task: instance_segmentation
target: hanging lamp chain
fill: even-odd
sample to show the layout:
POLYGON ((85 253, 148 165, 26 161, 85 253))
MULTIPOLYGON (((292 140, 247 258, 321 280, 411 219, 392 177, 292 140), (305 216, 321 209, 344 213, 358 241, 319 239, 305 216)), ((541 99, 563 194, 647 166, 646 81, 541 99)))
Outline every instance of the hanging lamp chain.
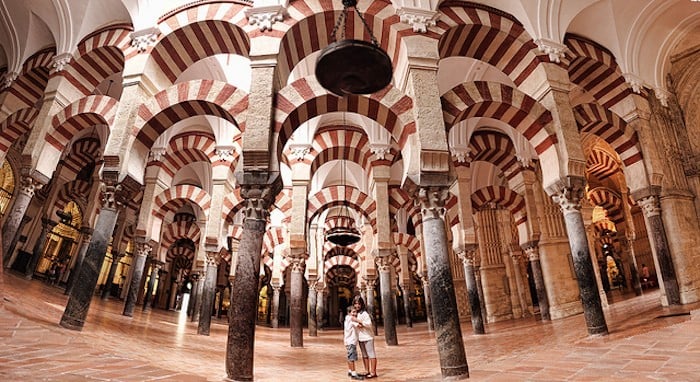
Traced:
POLYGON ((345 40, 345 33, 348 8, 353 8, 361 21, 365 29, 368 33, 371 39, 371 41, 375 46, 379 46, 378 41, 375 37, 371 29, 362 14, 357 7, 357 0, 343 0, 343 9, 337 20, 331 33, 331 42, 337 42, 337 33, 342 24, 341 35, 341 40, 345 40))

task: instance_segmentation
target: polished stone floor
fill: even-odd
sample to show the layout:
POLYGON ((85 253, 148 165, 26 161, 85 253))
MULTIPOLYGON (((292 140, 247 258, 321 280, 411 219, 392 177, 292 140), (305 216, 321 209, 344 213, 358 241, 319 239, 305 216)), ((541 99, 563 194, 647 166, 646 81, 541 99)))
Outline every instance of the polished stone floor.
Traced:
MULTIPOLYGON (((11 274, 5 274, 5 307, 0 312, 0 381, 225 381, 224 361, 227 326, 224 320, 213 319, 211 336, 198 336, 196 323, 177 312, 155 310, 143 312, 138 308, 132 319, 122 316, 123 303, 117 300, 103 301, 94 298, 83 332, 70 331, 57 326, 67 299, 61 289, 36 280, 29 281, 11 274)), ((658 291, 650 291, 639 297, 619 299, 605 311, 611 335, 600 337, 587 337, 583 315, 544 323, 531 318, 487 325, 487 335, 474 336, 468 323, 463 324, 464 340, 472 381, 700 381, 700 305, 696 304, 669 309, 660 307, 658 291)), ((320 331, 318 337, 304 337, 304 348, 290 348, 288 330, 257 327, 256 332, 255 376, 257 381, 286 381, 323 382, 348 380, 340 330, 320 331)), ((440 381, 439 363, 434 336, 423 323, 411 328, 401 326, 398 330, 399 346, 386 347, 381 331, 377 339, 379 381, 440 381)))

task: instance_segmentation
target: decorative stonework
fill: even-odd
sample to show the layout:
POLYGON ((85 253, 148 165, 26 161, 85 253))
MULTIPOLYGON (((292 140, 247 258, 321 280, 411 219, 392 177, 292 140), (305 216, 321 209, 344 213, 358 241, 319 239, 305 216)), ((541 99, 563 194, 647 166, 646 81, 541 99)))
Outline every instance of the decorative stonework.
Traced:
POLYGON ((416 202, 420 203, 422 215, 424 220, 433 219, 444 219, 446 211, 445 207, 445 203, 449 195, 449 190, 444 187, 423 187, 419 189, 416 202))
POLYGON ((548 55, 551 62, 560 63, 562 58, 564 58, 568 48, 563 44, 561 44, 552 40, 542 38, 535 41, 535 43, 538 47, 539 51, 548 55))
POLYGON ((122 191, 122 186, 119 184, 114 185, 110 185, 105 183, 101 183, 101 202, 103 208, 112 209, 116 209, 124 205, 119 195, 122 191))
POLYGON ((268 210, 274 200, 274 196, 272 194, 272 185, 242 185, 241 190, 241 196, 244 200, 245 219, 250 219, 266 221, 269 214, 268 210))
POLYGON ((516 158, 520 164, 522 168, 533 168, 533 160, 531 157, 520 154, 516 154, 516 158))
POLYGON ((257 25, 260 31, 263 32, 267 30, 272 30, 272 25, 276 22, 282 22, 287 14, 285 7, 281 5, 273 5, 271 6, 263 6, 250 8, 246 9, 245 14, 247 16, 249 24, 254 26, 257 25))
POLYGON ((434 10, 414 8, 408 8, 404 7, 397 10, 397 14, 400 18, 401 22, 412 25, 413 32, 420 33, 427 33, 428 28, 436 25, 436 23, 440 16, 439 12, 434 10))
POLYGON ((145 29, 140 31, 132 32, 130 36, 131 38, 131 46, 136 48, 139 53, 146 52, 150 46, 154 46, 157 40, 158 36, 160 32, 157 27, 145 29))
POLYGON ((64 70, 65 67, 69 64, 73 57, 71 53, 62 53, 51 58, 52 67, 56 73, 64 70))
POLYGON ((219 265, 222 259, 222 258, 219 252, 213 252, 207 251, 206 254, 206 259, 205 259, 207 266, 211 266, 214 267, 219 265))
POLYGON ((149 162, 161 162, 163 157, 165 154, 167 150, 165 147, 161 147, 163 148, 152 148, 152 149, 149 153, 149 162))
POLYGON ((375 262, 377 271, 381 273, 388 272, 390 272, 392 267, 391 258, 388 256, 377 256, 379 257, 375 257, 375 262))
POLYGON ((570 213, 579 212, 581 208, 581 202, 584 192, 583 182, 572 182, 572 184, 561 188, 552 198, 555 203, 559 205, 564 215, 570 213))
POLYGON ((379 143, 374 143, 369 146, 371 151, 378 159, 383 160, 384 160, 386 155, 390 152, 391 148, 391 146, 387 144, 379 143))
POLYGON ((658 196, 654 195, 651 195, 640 199, 637 201, 641 209, 646 217, 648 218, 660 215, 661 209, 659 201, 658 196))
POLYGON ((471 163, 471 158, 469 157, 471 150, 469 147, 452 147, 451 149, 451 153, 454 158, 460 163, 471 163))
POLYGON ((292 272, 302 273, 305 271, 306 263, 304 258, 300 257, 290 257, 292 258, 288 258, 292 272))
POLYGON ((654 88, 655 95, 659 101, 664 107, 668 107, 671 94, 670 92, 664 89, 660 88, 654 88))
POLYGON ((643 80, 639 77, 636 75, 632 73, 623 73, 623 76, 628 84, 630 86, 634 93, 639 94, 640 94, 642 89, 643 89, 643 80))
POLYGON ((152 249, 152 248, 148 242, 145 238, 136 238, 135 241, 135 255, 141 257, 146 257, 151 253, 152 249))
POLYGON ((221 161, 228 162, 232 162, 235 153, 235 149, 231 148, 217 147, 215 151, 216 155, 218 156, 221 161))
POLYGON ((530 241, 521 245, 521 247, 525 253, 529 261, 535 261, 540 259, 539 254, 538 242, 534 241, 530 241))
POLYGON ((20 73, 16 72, 8 72, 4 74, 2 81, 2 88, 6 88, 11 86, 14 81, 16 80, 20 73))
POLYGON ((303 161, 306 156, 310 153, 311 149, 311 145, 307 144, 296 144, 294 145, 290 145, 290 147, 291 155, 290 153, 291 158, 297 161, 303 161))
POLYGON ((19 191, 24 194, 28 195, 30 198, 34 196, 35 192, 39 190, 43 187, 43 184, 30 176, 21 176, 19 185, 20 187, 19 191))

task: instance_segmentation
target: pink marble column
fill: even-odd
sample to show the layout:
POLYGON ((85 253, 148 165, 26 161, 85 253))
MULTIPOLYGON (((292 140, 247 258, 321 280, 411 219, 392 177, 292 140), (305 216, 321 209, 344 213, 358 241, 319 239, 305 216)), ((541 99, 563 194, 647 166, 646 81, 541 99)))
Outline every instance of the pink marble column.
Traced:
POLYGON ((303 257, 296 257, 291 258, 290 291, 291 296, 290 301, 290 343, 291 347, 303 347, 303 281, 305 266, 305 261, 303 257))
POLYGON ((392 267, 389 256, 378 256, 375 260, 380 278, 380 288, 382 307, 382 313, 386 344, 390 346, 398 346, 398 340, 396 332, 396 325, 394 303, 394 294, 391 287, 391 273, 392 267))
POLYGON ((317 314, 316 310, 317 300, 317 293, 316 288, 317 282, 314 277, 313 279, 309 280, 307 302, 308 326, 308 330, 309 336, 314 337, 318 336, 317 329, 317 314))

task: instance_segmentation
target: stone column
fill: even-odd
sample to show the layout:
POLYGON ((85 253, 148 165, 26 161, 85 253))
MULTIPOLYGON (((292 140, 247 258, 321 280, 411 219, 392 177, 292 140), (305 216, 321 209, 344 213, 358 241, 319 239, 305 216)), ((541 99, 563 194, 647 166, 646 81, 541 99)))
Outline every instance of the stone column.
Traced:
POLYGON ((412 326, 412 322, 410 302, 410 293, 411 287, 410 278, 400 285, 402 291, 403 299, 403 303, 405 315, 406 323, 406 327, 411 328, 412 326))
POLYGON ((638 198, 637 200, 644 214, 649 239, 651 240, 654 249, 653 254, 656 255, 657 268, 660 272, 659 285, 669 305, 677 305, 681 304, 680 293, 675 270, 669 248, 664 224, 661 215, 661 209, 658 196, 658 189, 651 192, 638 198))
MULTIPOLYGON (((43 187, 42 183, 27 175, 23 175, 20 179, 17 195, 11 209, 7 214, 2 229, 2 248, 5 264, 8 264, 11 256, 9 249, 14 239, 17 234, 23 218, 35 192, 43 187)), ((27 169, 22 169, 23 173, 27 169)))
POLYGON ((134 253, 133 271, 123 312, 124 316, 132 317, 139 295, 141 292, 141 281, 145 268, 147 258, 151 252, 152 248, 145 237, 138 237, 134 239, 136 246, 134 253))
POLYGON ((150 309, 150 306, 153 300, 153 295, 156 279, 158 278, 159 272, 163 264, 163 263, 157 260, 153 259, 150 261, 151 267, 151 272, 145 295, 143 301, 143 305, 142 310, 146 311, 150 309))
POLYGON ((628 227, 625 240, 627 246, 629 250, 629 256, 631 260, 630 268, 631 278, 631 283, 636 296, 640 296, 643 294, 642 287, 637 264, 636 255, 634 249, 634 241, 636 236, 635 232, 631 232, 628 227))
POLYGON ((423 292, 426 314, 426 318, 428 326, 428 331, 434 331, 434 321, 432 315, 432 308, 431 299, 430 284, 427 275, 421 275, 421 279, 423 287, 423 292))
POLYGON ((42 255, 43 250, 46 243, 47 235, 58 223, 47 218, 42 217, 41 220, 42 224, 42 228, 38 238, 33 247, 32 256, 25 270, 25 278, 29 280, 33 275, 36 267, 42 255))
POLYGON ((271 312, 271 324, 272 328, 279 328, 279 310, 280 292, 281 286, 279 285, 272 284, 271 287, 273 291, 272 295, 271 312))
POLYGON ((75 282, 77 274, 84 260, 88 248, 91 241, 91 237, 93 233, 93 229, 87 226, 83 226, 80 230, 81 234, 81 245, 76 258, 74 262, 72 270, 70 272, 69 277, 66 284, 66 288, 64 292, 66 295, 70 294, 72 288, 75 282))
POLYGON ((303 347, 303 282, 305 262, 304 257, 294 257, 290 259, 291 262, 290 285, 290 343, 291 347, 303 347))
POLYGON ((189 316, 191 322, 195 322, 199 318, 199 314, 201 305, 201 295, 200 291, 202 291, 203 282, 199 273, 192 273, 190 276, 191 285, 189 303, 187 309, 187 313, 189 316))
POLYGON ((522 317, 529 317, 531 314, 528 302, 525 296, 525 292, 529 289, 529 286, 526 286, 522 276, 523 269, 522 268, 522 263, 521 261, 523 257, 522 253, 513 251, 511 249, 510 255, 512 259, 513 269, 517 291, 519 303, 522 311, 522 317))
POLYGON ((308 326, 308 330, 309 336, 315 337, 318 336, 317 329, 317 314, 316 310, 317 300, 317 294, 316 289, 317 281, 314 279, 309 280, 307 301, 308 326))
POLYGON ((317 288, 317 296, 316 315, 319 328, 323 328, 324 325, 325 297, 324 289, 322 285, 318 285, 317 288))
POLYGON ((173 277, 171 279, 170 292, 170 296, 169 300, 168 307, 171 310, 176 310, 177 300, 177 298, 180 282, 178 282, 177 278, 173 277))
POLYGON ((447 187, 421 187, 418 192, 417 198, 420 203, 423 223, 423 236, 425 243, 428 278, 430 285, 431 298, 438 351, 443 379, 468 378, 469 372, 459 319, 457 305, 449 259, 448 246, 444 216, 446 212, 445 203, 449 195, 447 187))
POLYGON ((212 311, 214 307, 214 301, 216 290, 218 271, 218 267, 221 261, 221 255, 217 252, 212 252, 208 251, 206 255, 205 274, 205 278, 203 281, 203 288, 201 298, 202 303, 200 312, 199 313, 198 334, 203 335, 209 335, 211 322, 212 311))
POLYGON ((113 258, 108 275, 106 282, 102 291, 101 298, 103 300, 107 300, 109 297, 114 284, 113 280, 120 261, 125 255, 124 253, 113 252, 112 254, 113 258))
POLYGON ((585 179, 571 176, 566 179, 566 184, 561 185, 559 189, 551 198, 559 204, 564 216, 565 224, 574 265, 574 269, 577 279, 587 327, 589 335, 608 335, 608 330, 603 311, 600 297, 598 293, 592 261, 590 257, 588 242, 581 212, 581 201, 584 191, 585 179))
POLYGON ((396 331, 396 325, 394 305, 394 293, 392 293, 391 282, 391 273, 392 267, 389 255, 381 255, 376 257, 375 261, 379 272, 380 280, 380 288, 382 307, 384 331, 386 344, 390 346, 398 346, 398 341, 396 331))
POLYGON ((474 265, 476 258, 476 245, 472 244, 473 245, 467 245, 464 252, 457 254, 463 264, 466 285, 471 315, 471 321, 474 334, 485 334, 485 331, 480 299, 478 291, 477 283, 474 272, 474 265))
POLYGON ((226 358, 226 370, 228 378, 237 381, 252 381, 254 377, 254 341, 256 317, 258 300, 258 286, 260 262, 260 257, 265 229, 269 214, 268 210, 280 188, 279 177, 271 183, 265 184, 247 184, 242 182, 241 195, 243 199, 245 215, 237 259, 237 265, 231 295, 231 313, 229 323, 226 358))
POLYGON ((547 321, 551 320, 549 309, 548 297, 543 276, 540 260, 539 250, 537 241, 531 241, 520 246, 525 252, 530 264, 535 285, 541 318, 543 321, 547 321))
MULTIPOLYGON (((120 210, 124 204, 121 186, 113 182, 103 183, 102 196, 102 207, 86 254, 82 264, 79 268, 76 278, 70 293, 66 307, 60 322, 61 327, 73 330, 82 330, 86 319, 93 294, 98 281, 99 275, 116 222, 120 210)), ((116 178, 116 174, 109 174, 110 178, 116 178)))
POLYGON ((366 292, 366 296, 365 300, 366 302, 366 309, 368 312, 372 321, 373 325, 374 334, 377 335, 378 329, 376 324, 375 313, 375 299, 374 295, 375 287, 374 282, 375 284, 375 278, 366 278, 366 286, 367 284, 366 292))

